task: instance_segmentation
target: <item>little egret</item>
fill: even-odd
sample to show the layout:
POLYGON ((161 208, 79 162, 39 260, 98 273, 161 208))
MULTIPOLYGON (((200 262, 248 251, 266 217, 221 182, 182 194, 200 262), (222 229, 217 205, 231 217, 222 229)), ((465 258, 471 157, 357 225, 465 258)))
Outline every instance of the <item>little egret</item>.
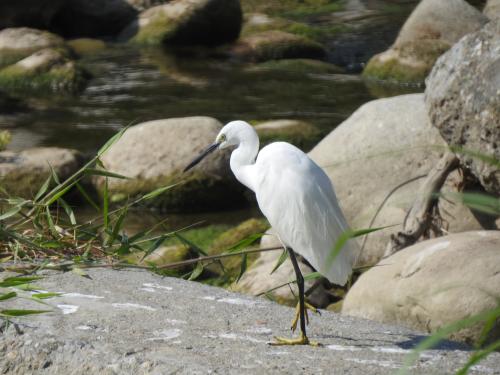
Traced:
POLYGON ((230 167, 236 178, 255 193, 259 207, 277 233, 281 242, 286 247, 294 268, 299 292, 299 302, 297 308, 297 314, 292 324, 293 332, 300 317, 301 337, 294 339, 276 338, 276 345, 287 345, 316 344, 309 341, 306 333, 307 308, 315 309, 305 302, 304 289, 304 280, 298 265, 294 251, 301 255, 318 271, 332 282, 339 285, 345 285, 351 272, 357 253, 357 245, 350 239, 331 263, 327 261, 339 236, 349 228, 339 205, 331 181, 322 169, 302 151, 289 143, 277 142, 269 144, 259 152, 259 138, 253 127, 244 121, 232 121, 223 127, 212 144, 186 167, 184 172, 198 164, 205 156, 218 149, 235 146, 230 158, 230 167))

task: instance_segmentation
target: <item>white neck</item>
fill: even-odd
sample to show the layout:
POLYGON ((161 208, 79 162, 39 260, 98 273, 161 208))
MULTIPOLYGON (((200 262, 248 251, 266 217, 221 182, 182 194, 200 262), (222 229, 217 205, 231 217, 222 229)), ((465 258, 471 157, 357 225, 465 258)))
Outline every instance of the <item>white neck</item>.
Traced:
POLYGON ((244 140, 240 141, 239 145, 232 153, 230 159, 230 167, 236 178, 243 184, 255 192, 254 166, 256 157, 259 150, 259 139, 253 128, 251 132, 245 132, 244 140))

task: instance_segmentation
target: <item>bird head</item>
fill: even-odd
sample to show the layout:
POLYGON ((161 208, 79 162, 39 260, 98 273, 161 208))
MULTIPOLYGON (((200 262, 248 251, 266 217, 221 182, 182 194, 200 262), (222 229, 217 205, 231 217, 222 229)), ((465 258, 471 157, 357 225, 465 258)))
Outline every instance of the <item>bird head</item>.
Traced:
POLYGON ((243 139, 245 139, 245 133, 250 132, 256 133, 252 126, 244 121, 237 120, 239 121, 232 121, 227 124, 221 129, 216 138, 214 143, 209 146, 187 166, 184 170, 185 172, 192 168, 204 159, 208 155, 214 151, 218 149, 223 149, 232 146, 238 146, 243 139))

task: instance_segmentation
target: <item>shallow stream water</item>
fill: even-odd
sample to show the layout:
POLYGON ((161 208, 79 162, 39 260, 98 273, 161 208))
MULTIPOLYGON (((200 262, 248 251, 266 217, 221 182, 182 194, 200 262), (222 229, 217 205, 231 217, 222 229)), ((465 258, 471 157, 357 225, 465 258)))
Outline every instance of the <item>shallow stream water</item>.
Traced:
MULTIPOLYGON (((215 117, 222 122, 238 119, 254 122, 275 119, 298 119, 307 121, 319 127, 324 135, 333 129, 361 105, 377 97, 421 90, 417 88, 394 87, 389 90, 385 87, 365 83, 358 74, 316 74, 257 69, 254 65, 243 64, 199 55, 178 55, 160 48, 144 49, 117 44, 108 44, 106 49, 84 55, 80 61, 94 75, 83 93, 75 96, 59 96, 15 97, 0 107, 0 128, 8 128, 14 137, 8 149, 17 150, 38 146, 57 146, 77 149, 88 155, 93 154, 107 139, 124 126, 156 119, 202 115, 215 117)), ((375 22, 386 25, 378 31, 380 35, 373 34, 375 27, 353 29, 352 35, 343 35, 342 43, 333 41, 328 43, 330 60, 337 60, 349 39, 360 41, 362 37, 369 46, 370 37, 380 50, 385 49, 395 37, 400 25, 406 16, 406 10, 397 18, 394 14, 378 16, 375 22)), ((211 213, 205 218, 211 222, 234 223, 246 217, 257 215, 255 208, 231 213, 211 213)), ((195 217, 179 215, 173 222, 186 223, 195 217)), ((141 213, 139 223, 143 217, 141 213)))

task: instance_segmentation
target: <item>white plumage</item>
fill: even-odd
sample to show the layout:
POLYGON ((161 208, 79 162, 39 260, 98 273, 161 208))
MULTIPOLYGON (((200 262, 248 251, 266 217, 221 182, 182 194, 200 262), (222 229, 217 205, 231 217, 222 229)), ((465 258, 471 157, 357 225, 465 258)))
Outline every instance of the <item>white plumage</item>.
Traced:
POLYGON ((237 179, 255 192, 259 207, 279 236, 283 243, 308 260, 314 268, 335 284, 344 285, 350 274, 358 253, 358 248, 355 240, 349 240, 337 256, 332 264, 328 265, 327 259, 332 251, 339 236, 349 228, 344 216, 339 206, 331 181, 322 169, 303 152, 291 144, 283 142, 272 143, 258 152, 259 144, 258 136, 252 126, 242 121, 233 121, 224 126, 215 142, 220 143, 219 148, 230 146, 238 146, 231 154, 231 168, 237 179))

